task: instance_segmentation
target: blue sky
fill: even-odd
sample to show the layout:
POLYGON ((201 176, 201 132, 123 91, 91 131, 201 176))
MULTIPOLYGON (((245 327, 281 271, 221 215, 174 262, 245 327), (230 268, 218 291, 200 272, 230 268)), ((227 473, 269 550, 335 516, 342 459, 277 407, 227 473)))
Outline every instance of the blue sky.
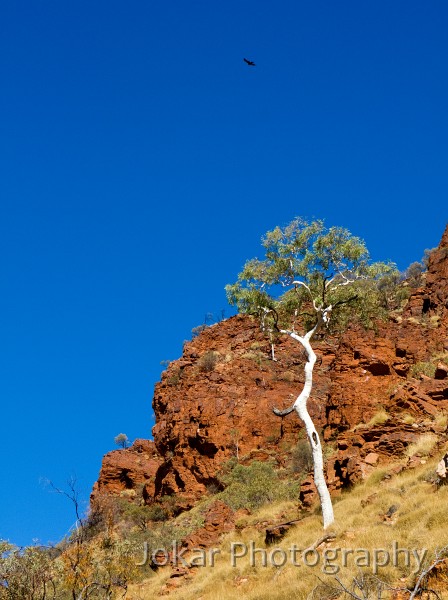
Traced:
POLYGON ((329 225, 342 225, 366 240, 374 260, 395 260, 402 269, 439 241, 447 219, 448 159, 448 5, 445 1, 343 2, 323 1, 207 0, 35 2, 16 0, 0 7, 0 285, 0 396, 3 437, 0 488, 0 536, 22 544, 60 539, 75 519, 69 502, 45 489, 38 479, 47 477, 60 487, 74 473, 85 501, 100 469, 102 454, 114 448, 113 437, 123 431, 131 438, 151 436, 153 387, 162 369, 160 361, 179 357, 183 343, 208 312, 227 310, 223 286, 234 280, 245 259, 258 254, 261 234, 278 224, 284 225, 296 216, 324 218, 329 225), (256 61, 257 67, 246 67, 243 56, 256 61))

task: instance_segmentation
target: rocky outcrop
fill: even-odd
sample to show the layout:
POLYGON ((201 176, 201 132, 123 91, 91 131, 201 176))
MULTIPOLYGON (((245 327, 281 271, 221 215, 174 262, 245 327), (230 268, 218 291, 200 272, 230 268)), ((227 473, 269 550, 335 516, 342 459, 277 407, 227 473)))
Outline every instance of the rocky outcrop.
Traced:
MULTIPOLYGON (((184 508, 192 505, 208 491, 220 489, 218 474, 224 463, 234 456, 242 461, 275 459, 282 466, 291 465, 291 453, 300 437, 304 435, 303 428, 295 413, 281 419, 273 414, 272 407, 286 408, 301 390, 305 357, 300 346, 287 337, 276 342, 276 360, 272 361, 270 345, 254 318, 239 315, 209 327, 185 345, 182 357, 170 364, 155 388, 153 403, 156 420, 153 430, 154 443, 138 441, 131 449, 111 452, 104 458, 102 470, 94 492, 118 494, 139 489, 146 504, 165 496, 175 494, 184 508)), ((309 403, 310 412, 332 453, 327 460, 327 477, 333 494, 369 475, 376 466, 401 455, 423 432, 432 431, 440 435, 444 430, 433 422, 442 409, 448 409, 448 370, 446 366, 448 313, 448 227, 439 246, 430 256, 425 286, 412 291, 406 305, 392 314, 390 321, 377 323, 375 331, 353 326, 340 338, 317 338, 314 345, 317 356, 313 393, 309 403), (387 413, 386 420, 374 419, 380 410, 387 413), (434 368, 429 377, 423 367, 433 363, 434 368)), ((315 495, 311 474, 302 483, 301 502, 308 506, 315 495)))
POLYGON ((217 544, 220 537, 223 533, 234 530, 235 520, 234 513, 230 507, 220 500, 215 500, 207 510, 204 516, 204 523, 203 527, 197 529, 184 540, 183 546, 191 549, 208 547, 217 544))
POLYGON ((163 463, 163 459, 158 453, 152 440, 137 439, 130 448, 112 451, 104 456, 99 477, 92 491, 91 500, 93 504, 97 498, 104 495, 125 495, 132 499, 137 495, 141 496, 145 485, 150 485, 155 479, 156 473, 163 463))

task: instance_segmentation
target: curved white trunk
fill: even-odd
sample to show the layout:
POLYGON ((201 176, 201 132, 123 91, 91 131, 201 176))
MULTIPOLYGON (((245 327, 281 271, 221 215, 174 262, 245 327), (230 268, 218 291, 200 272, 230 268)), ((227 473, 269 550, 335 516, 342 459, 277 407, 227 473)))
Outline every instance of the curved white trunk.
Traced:
POLYGON ((312 451, 314 470, 314 482, 319 495, 322 510, 324 530, 334 522, 334 514, 331 499, 325 479, 323 465, 323 456, 321 443, 313 422, 308 412, 307 403, 309 397, 312 389, 313 368, 316 361, 316 356, 310 344, 310 338, 316 330, 316 326, 315 328, 302 337, 291 331, 282 330, 282 333, 286 333, 301 344, 304 348, 307 354, 307 362, 304 369, 305 373, 305 382, 302 391, 297 398, 293 406, 297 413, 304 423, 307 434, 312 451))

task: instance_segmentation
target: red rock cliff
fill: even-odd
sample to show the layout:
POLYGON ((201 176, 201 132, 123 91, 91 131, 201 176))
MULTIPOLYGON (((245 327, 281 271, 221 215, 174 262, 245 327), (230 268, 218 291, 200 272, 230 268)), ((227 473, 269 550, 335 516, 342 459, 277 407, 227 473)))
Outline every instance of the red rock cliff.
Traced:
MULTIPOLYGON (((148 503, 166 494, 178 494, 186 507, 199 499, 208 487, 219 485, 216 474, 223 463, 236 454, 242 460, 275 458, 281 464, 287 462, 290 451, 303 433, 301 424, 295 414, 281 419, 272 414, 272 407, 286 408, 300 391, 303 380, 304 358, 301 347, 287 337, 276 345, 276 361, 271 360, 269 344, 254 319, 248 316, 236 316, 207 328, 197 337, 185 345, 182 357, 171 363, 156 386, 153 403, 157 423, 153 426, 154 445, 145 454, 146 458, 139 464, 142 453, 135 448, 107 454, 94 493, 119 493, 143 483, 143 497, 148 503)), ((315 370, 315 383, 309 405, 311 414, 322 430, 324 439, 337 447, 327 465, 327 477, 333 491, 352 483, 370 471, 376 463, 400 452, 422 432, 432 427, 431 420, 443 408, 448 408, 448 385, 447 372, 442 361, 433 377, 420 376, 414 365, 433 361, 448 351, 447 333, 448 317, 448 226, 439 247, 430 256, 425 285, 413 292, 403 310, 395 312, 387 323, 379 323, 376 331, 351 328, 341 338, 317 339, 314 344, 318 360, 315 370), (360 424, 366 424, 380 408, 387 410, 391 417, 386 423, 353 429, 360 424), (413 425, 406 425, 401 418, 404 411, 416 417, 413 425)), ((310 479, 303 485, 304 499, 312 487, 310 479)))

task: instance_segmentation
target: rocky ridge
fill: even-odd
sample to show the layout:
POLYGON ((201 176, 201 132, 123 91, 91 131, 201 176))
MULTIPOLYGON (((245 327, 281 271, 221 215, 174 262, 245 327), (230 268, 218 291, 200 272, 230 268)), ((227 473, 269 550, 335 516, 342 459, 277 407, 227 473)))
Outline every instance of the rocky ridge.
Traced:
MULTIPOLYGON (((155 388, 153 405, 156 421, 153 431, 154 442, 138 439, 131 448, 110 452, 104 457, 100 475, 92 494, 92 506, 105 495, 122 495, 150 505, 166 495, 175 495, 181 509, 190 508, 208 491, 220 488, 219 471, 224 463, 234 456, 241 462, 274 459, 280 467, 288 465, 298 440, 304 437, 303 428, 295 414, 280 419, 272 413, 272 407, 285 408, 300 391, 303 380, 304 357, 301 348, 288 337, 276 343, 276 361, 271 360, 270 345, 253 318, 239 315, 207 328, 201 334, 185 345, 182 357, 170 364, 155 388)), ((438 248, 431 254, 422 287, 413 290, 403 309, 393 312, 388 323, 378 323, 375 331, 352 327, 340 338, 316 339, 314 346, 318 359, 315 370, 315 382, 309 408, 330 451, 326 461, 327 479, 333 495, 370 474, 376 467, 400 456, 426 432, 444 437, 446 427, 437 422, 437 416, 448 409, 448 226, 438 248)), ((300 498, 303 507, 312 504, 315 494, 312 475, 308 474, 302 482, 300 498)))

